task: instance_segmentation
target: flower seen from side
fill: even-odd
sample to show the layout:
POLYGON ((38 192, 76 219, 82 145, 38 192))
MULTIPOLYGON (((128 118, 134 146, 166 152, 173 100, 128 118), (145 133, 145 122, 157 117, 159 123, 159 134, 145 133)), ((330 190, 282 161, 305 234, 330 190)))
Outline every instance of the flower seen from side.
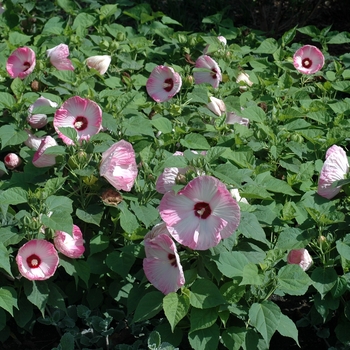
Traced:
POLYGON ((218 116, 221 116, 223 112, 227 111, 226 110, 226 107, 224 102, 220 99, 219 99, 212 96, 210 98, 210 102, 206 105, 208 109, 218 116))
POLYGON ((153 69, 146 83, 146 89, 148 94, 151 98, 157 102, 164 102, 169 100, 179 92, 182 85, 182 81, 181 77, 179 73, 175 72, 173 68, 161 65, 159 65, 153 69))
POLYGON ((138 173, 134 150, 131 144, 124 140, 120 140, 104 152, 102 154, 102 160, 100 164, 100 176, 104 177, 108 182, 118 190, 130 191, 133 186, 138 173))
POLYGON ((349 171, 349 164, 348 159, 345 152, 343 148, 336 145, 333 145, 327 150, 326 155, 326 159, 321 170, 318 182, 318 186, 317 193, 321 196, 325 198, 330 199, 336 196, 341 190, 341 186, 333 187, 333 182, 344 179, 347 175, 349 171))
POLYGON ((56 231, 54 238, 54 244, 57 250, 66 256, 70 258, 79 258, 83 254, 85 250, 82 232, 77 225, 73 225, 73 230, 72 235, 68 233, 61 231, 56 231))
POLYGON ((293 62, 294 66, 300 73, 310 75, 308 74, 313 74, 321 70, 324 64, 324 56, 320 50, 316 46, 310 45, 305 45, 298 49, 294 54, 293 58, 293 62))
POLYGON ((195 68, 193 73, 195 84, 208 83, 214 87, 212 88, 217 88, 222 80, 222 76, 220 68, 216 62, 210 56, 206 55, 202 55, 196 60, 195 64, 195 68))
POLYGON ((251 87, 253 84, 253 83, 250 79, 249 75, 248 74, 244 72, 240 72, 237 77, 236 79, 236 83, 240 84, 240 89, 244 91, 245 90, 247 90, 247 86, 251 87))
POLYGON ((159 205, 160 216, 166 224, 169 231, 173 238, 180 243, 192 249, 199 250, 205 250, 215 246, 219 243, 221 239, 227 238, 232 235, 239 225, 240 219, 240 208, 236 201, 232 198, 231 194, 223 183, 211 176, 200 176, 190 181, 181 191, 176 194, 172 191, 165 193, 159 205))
POLYGON ((7 61, 6 66, 7 71, 12 78, 17 78, 23 79, 33 72, 36 64, 36 57, 35 53, 31 48, 27 47, 21 47, 13 51, 9 57, 7 61))
POLYGON ((18 167, 22 164, 22 160, 21 159, 17 154, 13 153, 9 153, 5 156, 4 161, 4 163, 7 168, 11 170, 12 170, 18 167))
POLYGON ((57 107, 57 103, 54 102, 42 96, 41 96, 30 106, 28 110, 29 114, 27 118, 27 120, 31 127, 39 129, 40 128, 44 127, 47 123, 47 115, 45 114, 32 114, 33 110, 38 107, 50 107, 54 108, 57 107))
POLYGON ((68 46, 65 44, 59 44, 59 45, 47 50, 46 52, 48 57, 49 57, 51 64, 59 70, 74 70, 74 67, 70 59, 68 59, 69 54, 70 54, 68 46))
POLYGON ((304 271, 308 270, 311 266, 313 262, 312 258, 309 253, 308 250, 303 248, 304 249, 295 249, 290 251, 287 257, 287 260, 288 264, 296 264, 300 266, 304 271))
POLYGON ((38 168, 52 166, 56 164, 56 156, 52 154, 45 154, 45 152, 48 148, 53 146, 57 146, 57 141, 56 143, 55 139, 50 136, 46 136, 41 142, 41 143, 35 154, 34 154, 32 162, 35 167, 40 167, 38 168))
POLYGON ((143 261, 143 268, 146 276, 150 283, 164 294, 168 294, 172 292, 175 292, 185 284, 185 279, 182 266, 180 260, 175 243, 170 236, 165 223, 160 223, 153 228, 144 238, 145 253, 146 257, 143 261))
POLYGON ((45 137, 38 137, 34 135, 27 129, 24 130, 27 132, 28 136, 27 140, 25 141, 24 142, 25 145, 30 148, 36 150, 38 149, 41 143, 44 138, 45 137))
POLYGON ((74 96, 65 101, 59 109, 55 112, 53 124, 56 131, 61 139, 68 145, 74 144, 74 141, 60 132, 60 128, 63 127, 74 128, 77 133, 77 140, 81 142, 83 140, 89 140, 91 136, 96 134, 101 130, 102 124, 102 111, 98 104, 88 99, 77 96, 74 96))
POLYGON ((19 248, 16 258, 16 261, 21 275, 29 280, 45 280, 53 276, 56 270, 59 263, 59 258, 56 250, 53 244, 45 240, 39 239, 34 239, 29 241, 19 248))
POLYGON ((105 74, 108 69, 111 62, 111 56, 107 55, 96 55, 98 56, 93 56, 89 57, 86 61, 87 66, 96 70, 102 75, 105 74))

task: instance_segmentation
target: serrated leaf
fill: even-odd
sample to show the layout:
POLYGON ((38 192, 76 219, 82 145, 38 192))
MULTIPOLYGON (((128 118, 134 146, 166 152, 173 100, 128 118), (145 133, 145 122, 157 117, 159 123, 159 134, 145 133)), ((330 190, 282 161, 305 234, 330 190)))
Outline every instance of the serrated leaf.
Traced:
POLYGON ((162 309, 163 294, 162 293, 157 291, 153 291, 148 293, 142 297, 137 306, 135 312, 133 320, 133 322, 139 322, 144 321, 151 318, 159 313, 162 309))
POLYGON ((14 288, 4 286, 6 287, 0 287, 0 307, 9 312, 13 318, 13 309, 14 307, 18 309, 17 302, 17 294, 14 288))
POLYGON ((309 276, 303 271, 299 265, 293 264, 289 264, 284 266, 279 270, 277 278, 278 284, 278 288, 282 290, 284 293, 292 295, 304 295, 308 289, 312 282, 309 276))

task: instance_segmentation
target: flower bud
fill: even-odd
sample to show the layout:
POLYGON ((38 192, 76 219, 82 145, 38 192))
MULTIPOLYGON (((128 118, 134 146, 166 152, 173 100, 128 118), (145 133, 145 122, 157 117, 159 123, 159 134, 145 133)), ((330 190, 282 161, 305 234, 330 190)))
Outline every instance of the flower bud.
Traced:
POLYGON ((5 166, 9 169, 12 170, 16 168, 22 164, 22 160, 21 159, 17 154, 13 153, 10 153, 6 155, 4 159, 5 166))
POLYGON ((212 96, 211 95, 210 100, 211 102, 206 105, 208 109, 209 109, 215 114, 219 116, 221 116, 223 112, 227 111, 226 110, 226 107, 224 103, 221 99, 216 98, 212 96))

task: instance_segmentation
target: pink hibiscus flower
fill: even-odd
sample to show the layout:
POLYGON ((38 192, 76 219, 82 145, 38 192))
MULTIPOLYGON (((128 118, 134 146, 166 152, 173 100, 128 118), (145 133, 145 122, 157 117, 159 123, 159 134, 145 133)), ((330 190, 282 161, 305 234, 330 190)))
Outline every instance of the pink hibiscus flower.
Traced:
POLYGON ((77 141, 89 140, 91 136, 96 134, 101 130, 102 120, 102 111, 98 104, 93 101, 78 96, 74 96, 65 101, 61 107, 55 112, 53 124, 56 131, 61 139, 68 145, 73 145, 75 140, 72 140, 60 132, 59 128, 66 127, 74 128, 77 133, 77 141))
POLYGON ((32 162, 34 166, 39 167, 47 167, 52 166, 56 164, 56 156, 51 154, 45 154, 46 149, 53 146, 57 146, 57 142, 50 136, 46 136, 41 142, 41 143, 35 154, 34 154, 32 162))
POLYGON ((53 276, 56 270, 59 263, 59 258, 56 250, 53 244, 45 240, 38 239, 34 239, 24 244, 23 246, 19 248, 18 253, 16 257, 16 261, 21 275, 29 280, 45 280, 53 276))
POLYGON ((160 216, 166 224, 169 231, 173 238, 181 244, 196 250, 205 250, 215 246, 219 243, 221 239, 227 238, 232 235, 239 225, 240 219, 240 208, 236 201, 234 200, 224 184, 212 176, 200 176, 190 181, 181 191, 176 194, 172 191, 165 193, 159 205, 160 216))
POLYGON ((13 153, 9 153, 5 156, 4 161, 5 165, 8 169, 12 170, 18 167, 22 164, 22 160, 21 159, 17 154, 13 153))
POLYGON ((134 149, 130 143, 121 139, 120 141, 114 144, 108 149, 102 153, 102 160, 100 164, 100 176, 105 177, 108 182, 118 190, 130 191, 133 186, 138 173, 136 162, 134 149))
POLYGON ((185 284, 185 280, 183 270, 175 243, 170 236, 165 223, 160 223, 153 228, 144 238, 145 251, 146 257, 143 261, 143 268, 146 276, 152 285, 163 293, 168 294, 172 292, 175 292, 185 284))
POLYGON ((55 231, 54 243, 57 250, 66 256, 70 258, 79 258, 83 254, 85 250, 82 232, 77 225, 73 225, 73 230, 72 235, 68 233, 61 231, 55 231))
POLYGON ((326 155, 326 159, 321 170, 320 175, 318 182, 318 186, 317 193, 321 196, 325 198, 330 199, 337 195, 341 191, 341 186, 334 187, 332 186, 333 182, 344 179, 349 171, 349 164, 348 159, 344 150, 340 146, 334 145, 327 150, 326 155))
POLYGON ((222 80, 221 70, 215 60, 213 60, 210 56, 206 55, 202 55, 197 59, 195 63, 195 67, 193 75, 194 76, 195 84, 207 83, 212 84, 213 88, 217 88, 222 80))
POLYGON ((111 62, 111 56, 107 55, 96 55, 98 56, 93 56, 89 57, 86 61, 86 63, 89 68, 93 68, 99 72, 102 76, 107 71, 109 66, 111 62))
POLYGON ((7 71, 12 78, 18 77, 21 79, 23 79, 33 72, 36 64, 36 59, 35 52, 31 48, 27 47, 20 47, 11 53, 7 61, 6 66, 7 71))
POLYGON ((44 127, 47 123, 47 115, 45 114, 32 114, 33 110, 37 107, 53 107, 53 108, 57 107, 57 103, 54 102, 42 96, 41 96, 30 106, 28 110, 29 114, 27 118, 27 120, 31 127, 36 128, 40 128, 44 127))
POLYGON ((300 72, 304 74, 313 74, 319 71, 323 67, 324 63, 324 56, 320 50, 316 46, 310 45, 305 45, 298 49, 295 53, 293 57, 293 63, 295 68, 300 72))
POLYGON ((65 44, 61 44, 57 46, 46 51, 47 55, 50 59, 51 64, 54 66, 59 70, 74 70, 74 67, 70 59, 66 58, 69 56, 69 49, 67 45, 65 44))
POLYGON ((291 250, 287 256, 287 260, 288 264, 296 264, 300 266, 304 271, 308 270, 311 266, 313 262, 312 258, 307 250, 303 248, 304 249, 299 249, 291 250))
POLYGON ((157 102, 162 102, 170 100, 176 93, 178 93, 182 85, 182 81, 181 76, 170 67, 160 65, 154 68, 149 77, 146 84, 146 89, 149 96, 157 102))

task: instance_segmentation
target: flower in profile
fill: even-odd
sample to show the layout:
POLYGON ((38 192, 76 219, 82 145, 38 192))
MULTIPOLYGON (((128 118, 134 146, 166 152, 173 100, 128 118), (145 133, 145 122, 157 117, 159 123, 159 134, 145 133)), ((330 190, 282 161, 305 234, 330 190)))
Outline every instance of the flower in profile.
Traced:
POLYGON ((30 148, 35 150, 39 150, 38 149, 41 143, 44 138, 45 137, 38 137, 34 135, 27 129, 24 130, 28 133, 28 137, 26 141, 24 141, 24 144, 30 148))
POLYGON ((173 96, 179 92, 182 85, 182 81, 181 76, 170 67, 159 65, 154 68, 149 77, 146 83, 146 88, 147 92, 151 98, 157 102, 162 102, 170 100, 173 96))
POLYGON ((212 111, 215 114, 219 116, 221 116, 223 112, 227 111, 226 110, 226 107, 224 102, 220 99, 219 99, 212 96, 210 98, 210 103, 209 103, 206 105, 208 109, 212 111))
POLYGON ((249 119, 242 117, 238 115, 234 112, 227 112, 226 115, 226 123, 229 124, 238 124, 246 126, 250 125, 249 124, 249 119))
POLYGON ((102 160, 100 164, 100 176, 104 177, 108 182, 118 190, 130 191, 133 186, 138 173, 134 150, 131 144, 124 140, 120 140, 104 152, 102 154, 102 160))
POLYGON ((22 160, 21 159, 17 154, 13 153, 9 153, 5 156, 4 161, 5 165, 8 169, 12 170, 18 167, 22 164, 22 160))
POLYGON ((57 142, 50 136, 46 136, 41 142, 41 143, 35 154, 34 154, 32 162, 35 167, 40 167, 38 168, 52 166, 56 164, 56 156, 52 154, 45 154, 45 152, 48 148, 53 146, 57 146, 57 142))
POLYGON ((308 270, 311 266, 313 262, 312 258, 309 253, 308 250, 303 248, 304 249, 295 249, 290 251, 287 257, 287 260, 288 264, 296 264, 300 266, 304 271, 308 270))
POLYGON ((66 256, 70 258, 79 258, 83 254, 85 250, 82 232, 77 225, 73 225, 73 230, 72 235, 68 233, 61 231, 56 231, 54 238, 54 244, 57 250, 66 256))
POLYGON ((236 83, 239 84, 240 84, 240 88, 242 91, 247 90, 247 86, 251 87, 253 84, 253 83, 250 79, 249 75, 248 74, 244 72, 240 72, 237 77, 236 79, 236 83), (245 85, 242 85, 243 84, 245 85))
POLYGON ((32 126, 31 127, 39 129, 40 128, 44 127, 47 123, 47 115, 45 114, 32 114, 33 110, 38 107, 50 107, 54 108, 57 107, 57 103, 54 102, 42 96, 41 96, 30 106, 28 110, 29 114, 27 118, 28 123, 32 126))
POLYGON ((35 52, 31 48, 27 47, 21 47, 13 51, 9 57, 7 61, 6 66, 7 71, 12 78, 18 77, 21 79, 23 79, 33 72, 36 64, 36 59, 35 52))
POLYGON ((222 80, 221 70, 215 60, 213 60, 210 56, 206 55, 202 55, 197 59, 195 63, 195 67, 193 75, 195 80, 195 84, 207 83, 212 84, 213 88, 217 88, 222 80))
POLYGON ((324 63, 324 56, 320 50, 316 46, 310 45, 305 45, 298 49, 295 53, 293 57, 293 63, 295 68, 300 72, 304 74, 313 74, 319 71, 323 67, 324 63))
POLYGON ((175 292, 185 284, 185 279, 182 267, 175 243, 170 236, 165 223, 160 223, 153 228, 144 238, 144 242, 146 258, 143 261, 143 268, 146 276, 152 285, 163 293, 168 294, 172 292, 175 292))
POLYGON ((68 145, 73 145, 75 140, 73 140, 61 133, 59 129, 62 127, 74 128, 77 133, 77 141, 89 140, 91 136, 96 134, 101 130, 102 120, 102 111, 98 104, 88 99, 77 96, 74 96, 65 101, 59 109, 55 113, 53 123, 55 129, 61 139, 68 145))
POLYGON ((349 171, 349 164, 348 159, 345 152, 343 148, 336 145, 333 145, 327 150, 326 155, 326 159, 321 170, 320 175, 318 182, 318 186, 317 193, 321 196, 325 198, 330 199, 337 195, 341 191, 341 186, 332 187, 334 182, 345 178, 349 171))
POLYGON ((111 62, 111 56, 107 55, 96 55, 98 56, 93 56, 89 57, 86 61, 87 66, 96 70, 102 75, 107 71, 111 62))
POLYGON ((212 176, 199 176, 191 181, 181 190, 176 194, 172 191, 165 193, 159 205, 160 216, 166 224, 169 231, 173 238, 180 243, 192 249, 203 250, 216 246, 222 239, 227 238, 232 235, 239 225, 240 219, 240 208, 236 201, 234 200, 224 184, 212 176))
POLYGON ((68 59, 69 53, 69 49, 67 45, 65 44, 61 44, 59 45, 54 47, 46 51, 47 55, 50 59, 51 64, 59 70, 74 70, 74 67, 70 59, 68 59))
POLYGON ((16 258, 16 261, 21 275, 29 280, 45 280, 53 276, 56 270, 59 263, 59 258, 56 250, 53 244, 45 240, 39 239, 34 239, 29 241, 19 248, 16 258))

